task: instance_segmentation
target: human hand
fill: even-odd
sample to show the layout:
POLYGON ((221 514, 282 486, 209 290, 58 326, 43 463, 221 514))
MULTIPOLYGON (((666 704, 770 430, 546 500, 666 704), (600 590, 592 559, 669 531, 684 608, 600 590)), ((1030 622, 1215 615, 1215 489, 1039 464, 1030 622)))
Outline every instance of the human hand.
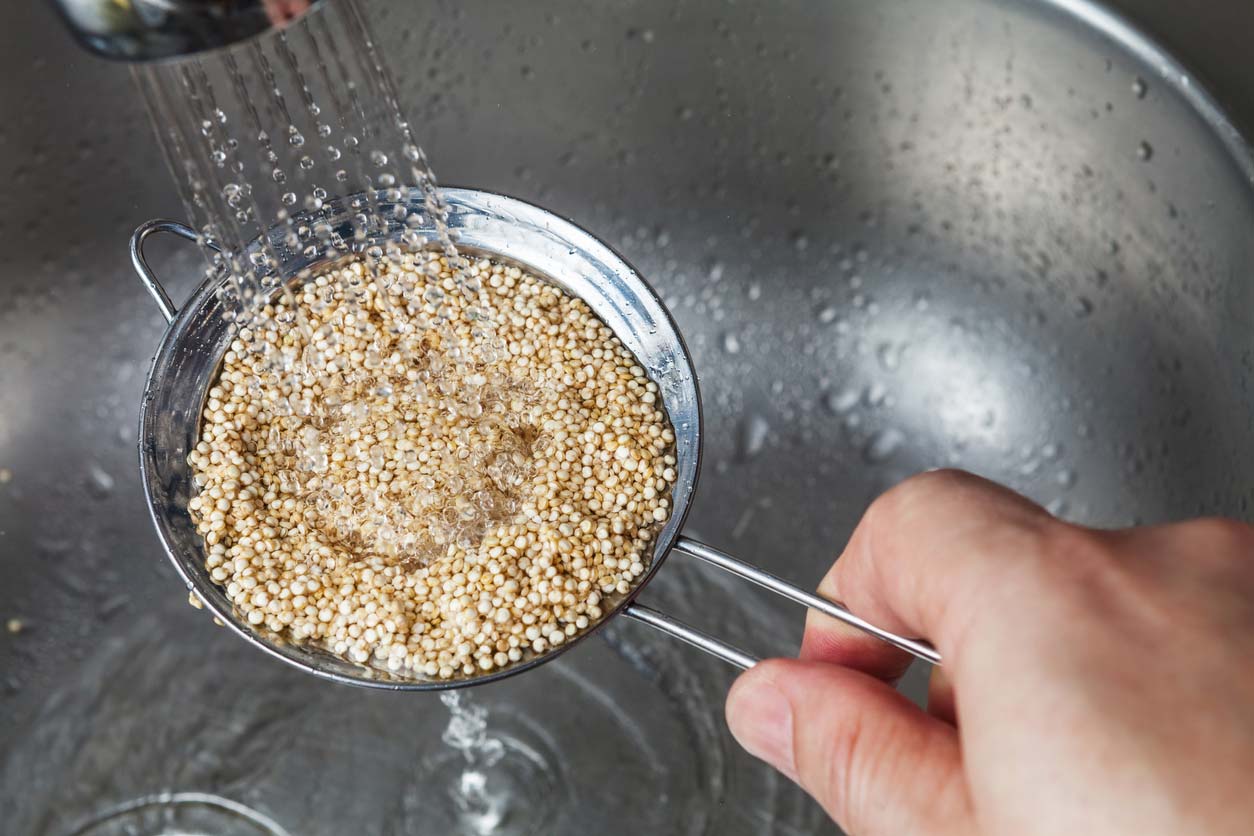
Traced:
POLYGON ((1212 519, 1119 531, 1097 531, 1062 523, 1026 499, 977 477, 952 471, 923 474, 898 486, 873 503, 839 560, 820 584, 820 592, 887 630, 932 639, 945 665, 932 671, 927 712, 916 707, 891 687, 910 663, 907 655, 815 612, 809 614, 799 660, 765 660, 740 677, 727 698, 727 720, 742 746, 797 781, 853 834, 1248 834, 1254 831, 1254 529, 1239 522, 1212 519))

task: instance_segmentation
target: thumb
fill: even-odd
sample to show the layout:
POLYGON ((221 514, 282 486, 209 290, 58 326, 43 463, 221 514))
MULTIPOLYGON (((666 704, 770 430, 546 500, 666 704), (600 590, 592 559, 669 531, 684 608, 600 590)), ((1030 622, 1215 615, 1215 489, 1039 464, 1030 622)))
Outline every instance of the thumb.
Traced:
POLYGON ((958 736, 955 728, 923 712, 884 682, 858 671, 830 664, 779 659, 761 662, 737 679, 728 696, 726 714, 731 732, 746 750, 774 766, 807 790, 844 829, 860 836, 907 833, 939 834, 976 832, 962 768, 958 736))

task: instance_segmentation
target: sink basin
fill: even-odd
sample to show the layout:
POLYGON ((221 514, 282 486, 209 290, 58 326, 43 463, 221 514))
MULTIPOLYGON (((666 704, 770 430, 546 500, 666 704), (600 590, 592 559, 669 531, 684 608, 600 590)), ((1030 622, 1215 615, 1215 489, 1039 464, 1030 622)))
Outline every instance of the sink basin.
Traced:
MULTIPOLYGON (((960 466, 1012 485, 1062 517, 1097 526, 1127 525, 1212 513, 1249 518, 1254 468, 1254 168, 1242 139, 1196 78, 1120 18, 1082 0, 901 0, 895 3, 637 3, 621 8, 554 0, 538 8, 470 1, 453 4, 367 4, 434 167, 445 183, 511 193, 571 218, 625 254, 663 295, 692 351, 704 399, 706 468, 686 531, 807 587, 816 584, 873 496, 925 467, 960 466)), ((486 779, 500 805, 467 820, 444 790, 462 766, 442 739, 449 713, 436 696, 372 693, 304 677, 255 651, 189 607, 145 516, 135 454, 138 397, 164 322, 126 265, 126 235, 149 216, 182 214, 125 70, 79 54, 45 8, 15 10, 15 47, 0 59, 4 113, 0 229, 14 245, 0 278, 0 562, 0 818, 17 834, 447 832, 472 820, 482 833, 828 833, 835 829, 801 792, 735 748, 720 717, 731 669, 632 623, 618 623, 548 666, 468 694, 506 754, 486 779)), ((794 651, 802 613, 742 585, 676 559, 641 599, 763 656, 794 651)), ((177 303, 201 276, 195 253, 151 249, 177 303)))

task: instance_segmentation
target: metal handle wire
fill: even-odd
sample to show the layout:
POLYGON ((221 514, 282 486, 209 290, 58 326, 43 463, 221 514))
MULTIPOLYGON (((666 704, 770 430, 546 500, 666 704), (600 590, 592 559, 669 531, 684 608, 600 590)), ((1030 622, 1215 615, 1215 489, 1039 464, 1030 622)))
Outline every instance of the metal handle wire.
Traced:
MULTIPOLYGON (((941 665, 941 656, 931 644, 923 640, 903 637, 875 625, 855 615, 842 605, 801 589, 764 570, 745 563, 726 553, 681 535, 674 544, 673 550, 698 559, 738 576, 789 599, 850 625, 933 665, 941 665)), ((751 655, 662 613, 634 602, 624 610, 624 614, 681 640, 743 669, 751 667, 759 661, 751 655)))
MULTIPOLYGON (((147 239, 155 233, 169 233, 194 242, 200 239, 195 230, 179 222, 162 219, 153 219, 138 227, 131 236, 129 248, 133 266, 144 285, 156 302, 168 324, 177 316, 178 310, 146 261, 143 251, 143 247, 147 239)), ((210 244, 211 249, 220 249, 210 244)))

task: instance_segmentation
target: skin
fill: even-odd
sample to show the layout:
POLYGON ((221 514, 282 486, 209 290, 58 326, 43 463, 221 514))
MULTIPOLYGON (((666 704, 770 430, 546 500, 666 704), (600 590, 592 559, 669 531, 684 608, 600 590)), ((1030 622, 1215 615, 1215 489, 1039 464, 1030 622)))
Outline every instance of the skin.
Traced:
POLYGON ((727 723, 744 748, 798 782, 851 834, 1250 834, 1254 828, 1254 528, 1230 520, 1212 519, 1118 531, 1096 531, 1063 523, 1021 496, 969 474, 940 470, 910 479, 876 500, 820 586, 820 594, 845 603, 854 613, 901 634, 928 637, 943 655, 944 667, 933 670, 926 712, 893 689, 910 658, 823 615, 810 612, 799 660, 766 660, 741 676, 727 697, 727 723))
POLYGON ((263 7, 270 22, 277 27, 282 27, 301 16, 309 9, 310 0, 263 0, 263 7))

